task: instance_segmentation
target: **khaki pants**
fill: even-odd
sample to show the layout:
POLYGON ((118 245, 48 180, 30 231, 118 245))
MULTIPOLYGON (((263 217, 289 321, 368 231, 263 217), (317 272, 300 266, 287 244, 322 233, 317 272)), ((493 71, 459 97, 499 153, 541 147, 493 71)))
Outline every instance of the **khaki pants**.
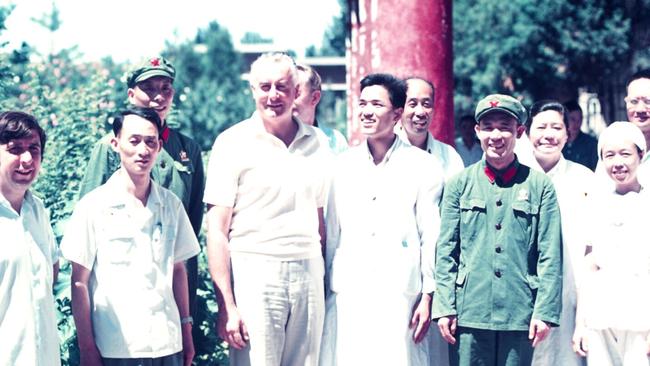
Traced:
POLYGON ((230 349, 230 364, 238 366, 286 366, 317 365, 318 361, 324 318, 324 264, 322 258, 291 261, 270 260, 263 257, 237 254, 231 257, 235 300, 241 316, 250 336, 249 344, 243 350, 230 349))
POLYGON ((650 365, 650 359, 647 354, 647 347, 646 339, 648 332, 639 332, 608 329, 602 330, 590 330, 587 336, 587 343, 588 349, 587 358, 589 366, 646 366, 650 365))

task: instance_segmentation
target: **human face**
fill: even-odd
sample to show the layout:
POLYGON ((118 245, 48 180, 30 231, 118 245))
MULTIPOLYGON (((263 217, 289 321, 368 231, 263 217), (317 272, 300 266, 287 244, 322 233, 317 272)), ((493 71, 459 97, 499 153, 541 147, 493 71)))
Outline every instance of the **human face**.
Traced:
POLYGON ((263 120, 268 120, 283 119, 291 116, 298 88, 291 72, 290 66, 280 62, 268 62, 257 69, 255 75, 252 75, 252 81, 251 85, 253 97, 256 103, 256 108, 263 120))
POLYGON ((130 103, 138 107, 149 108, 154 108, 163 122, 171 109, 174 95, 174 89, 170 78, 163 76, 154 76, 136 84, 134 88, 129 88, 127 94, 130 103))
POLYGON ((402 116, 402 125, 409 136, 426 134, 433 117, 433 108, 434 104, 433 97, 433 89, 425 82, 418 79, 409 79, 407 82, 407 92, 406 103, 404 107, 404 112, 402 116))
POLYGON ((306 73, 299 71, 298 94, 294 100, 293 111, 294 116, 298 117, 302 122, 313 125, 315 118, 315 110, 320 98, 320 91, 316 90, 312 91, 309 85, 306 73))
POLYGON ((616 186, 616 191, 623 194, 636 189, 639 185, 637 178, 637 169, 641 161, 641 157, 635 144, 624 138, 611 137, 602 147, 602 161, 609 176, 614 182, 616 186))
POLYGON ((577 110, 569 112, 567 117, 568 121, 567 129, 568 139, 569 142, 573 142, 577 137, 580 134, 583 116, 581 111, 577 110))
POLYGON ((504 168, 514 160, 514 148, 516 143, 516 139, 520 137, 523 132, 525 127, 518 124, 517 120, 513 117, 503 112, 496 111, 483 116, 475 128, 476 133, 481 143, 481 147, 485 153, 487 161, 496 168, 504 168))
POLYGON ((158 154, 162 146, 156 126, 151 122, 139 116, 131 114, 124 117, 122 128, 118 136, 114 137, 112 141, 113 150, 117 152, 120 156, 122 167, 131 175, 149 175, 158 154))
POLYGON ((546 110, 535 115, 532 120, 529 133, 529 137, 534 149, 534 155, 538 160, 542 159, 546 161, 558 162, 561 156, 562 150, 568 139, 567 130, 563 120, 562 114, 554 110, 546 110))
POLYGON ((378 85, 372 85, 364 88, 361 92, 358 105, 359 109, 360 132, 370 139, 389 137, 393 135, 393 130, 396 123, 399 119, 403 109, 401 108, 394 108, 390 100, 388 91, 384 86, 378 85))
POLYGON ((41 167, 42 155, 42 149, 40 139, 37 133, 33 132, 28 136, 23 138, 11 140, 8 143, 0 145, 0 186, 9 190, 24 193, 34 181, 37 177, 41 167))
POLYGON ((625 99, 628 118, 628 120, 638 126, 643 131, 650 131, 650 79, 642 78, 632 81, 629 85, 627 91, 627 95, 625 99))

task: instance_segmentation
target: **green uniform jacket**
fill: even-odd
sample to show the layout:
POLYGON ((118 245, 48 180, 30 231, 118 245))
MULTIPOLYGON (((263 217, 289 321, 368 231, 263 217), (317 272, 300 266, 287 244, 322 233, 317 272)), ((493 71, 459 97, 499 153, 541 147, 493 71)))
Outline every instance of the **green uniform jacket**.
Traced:
POLYGON ((560 214, 552 182, 544 175, 516 162, 517 171, 512 180, 504 185, 498 178, 492 183, 485 173, 486 161, 482 161, 472 165, 450 180, 445 190, 441 206, 441 229, 436 250, 436 280, 437 286, 432 305, 432 318, 437 319, 443 316, 458 315, 458 326, 491 330, 529 330, 531 317, 554 325, 558 325, 561 308, 562 278, 562 254, 560 214))
MULTIPOLYGON (((188 137, 170 128, 168 139, 163 145, 163 149, 158 156, 156 164, 153 168, 151 175, 156 182, 176 194, 183 204, 197 237, 201 228, 204 210, 203 201, 203 195, 205 183, 204 170, 199 145, 188 137)), ((106 182, 110 176, 120 167, 120 159, 118 154, 112 150, 110 143, 113 134, 109 133, 96 143, 87 166, 85 175, 80 185, 79 198, 83 197, 87 193, 106 182)))

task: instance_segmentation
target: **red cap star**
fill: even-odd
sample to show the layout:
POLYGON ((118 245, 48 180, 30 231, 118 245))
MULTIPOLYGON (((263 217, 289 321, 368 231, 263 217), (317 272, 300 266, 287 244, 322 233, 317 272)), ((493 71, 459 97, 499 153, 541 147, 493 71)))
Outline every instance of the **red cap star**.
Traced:
POLYGON ((160 66, 160 59, 158 58, 154 58, 150 60, 150 64, 155 67, 160 66))
POLYGON ((493 101, 488 102, 490 103, 490 107, 493 108, 498 106, 499 103, 500 102, 495 100, 493 101))

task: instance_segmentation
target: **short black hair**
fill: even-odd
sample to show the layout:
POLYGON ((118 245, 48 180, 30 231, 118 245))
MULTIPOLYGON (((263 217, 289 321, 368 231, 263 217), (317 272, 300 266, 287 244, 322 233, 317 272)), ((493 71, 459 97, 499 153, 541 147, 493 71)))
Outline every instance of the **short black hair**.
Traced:
POLYGON ((394 108, 403 108, 406 101, 406 83, 402 80, 390 74, 382 73, 376 73, 374 74, 370 74, 364 77, 360 82, 360 89, 361 91, 367 87, 377 85, 383 86, 388 90, 389 98, 394 108))
POLYGON ((25 138, 35 132, 39 138, 41 146, 41 160, 45 149, 46 139, 46 134, 34 116, 20 111, 8 111, 0 113, 0 144, 6 144, 13 140, 25 138))
POLYGON ((647 69, 642 69, 637 71, 628 78, 626 85, 626 89, 630 87, 628 86, 634 81, 640 79, 650 79, 650 68, 645 68, 647 69))
POLYGON ((470 121, 474 124, 476 124, 476 121, 473 115, 467 114, 463 115, 459 118, 459 124, 462 124, 463 121, 470 121))
POLYGON ((159 138, 162 132, 162 123, 160 118, 158 114, 155 109, 151 108, 146 108, 140 107, 133 106, 121 111, 113 117, 112 128, 114 135, 118 136, 122 128, 123 124, 124 118, 129 115, 136 115, 145 119, 149 121, 154 124, 159 135, 159 138))
POLYGON ((564 102, 564 107, 567 113, 578 111, 582 114, 583 113, 582 109, 577 100, 571 100, 565 103, 564 102))
POLYGON ((526 123, 526 128, 529 132, 532 124, 533 118, 538 114, 545 111, 549 111, 549 110, 558 112, 561 116, 566 129, 567 126, 567 112, 563 104, 558 101, 549 99, 546 99, 535 102, 530 108, 530 115, 526 123))

